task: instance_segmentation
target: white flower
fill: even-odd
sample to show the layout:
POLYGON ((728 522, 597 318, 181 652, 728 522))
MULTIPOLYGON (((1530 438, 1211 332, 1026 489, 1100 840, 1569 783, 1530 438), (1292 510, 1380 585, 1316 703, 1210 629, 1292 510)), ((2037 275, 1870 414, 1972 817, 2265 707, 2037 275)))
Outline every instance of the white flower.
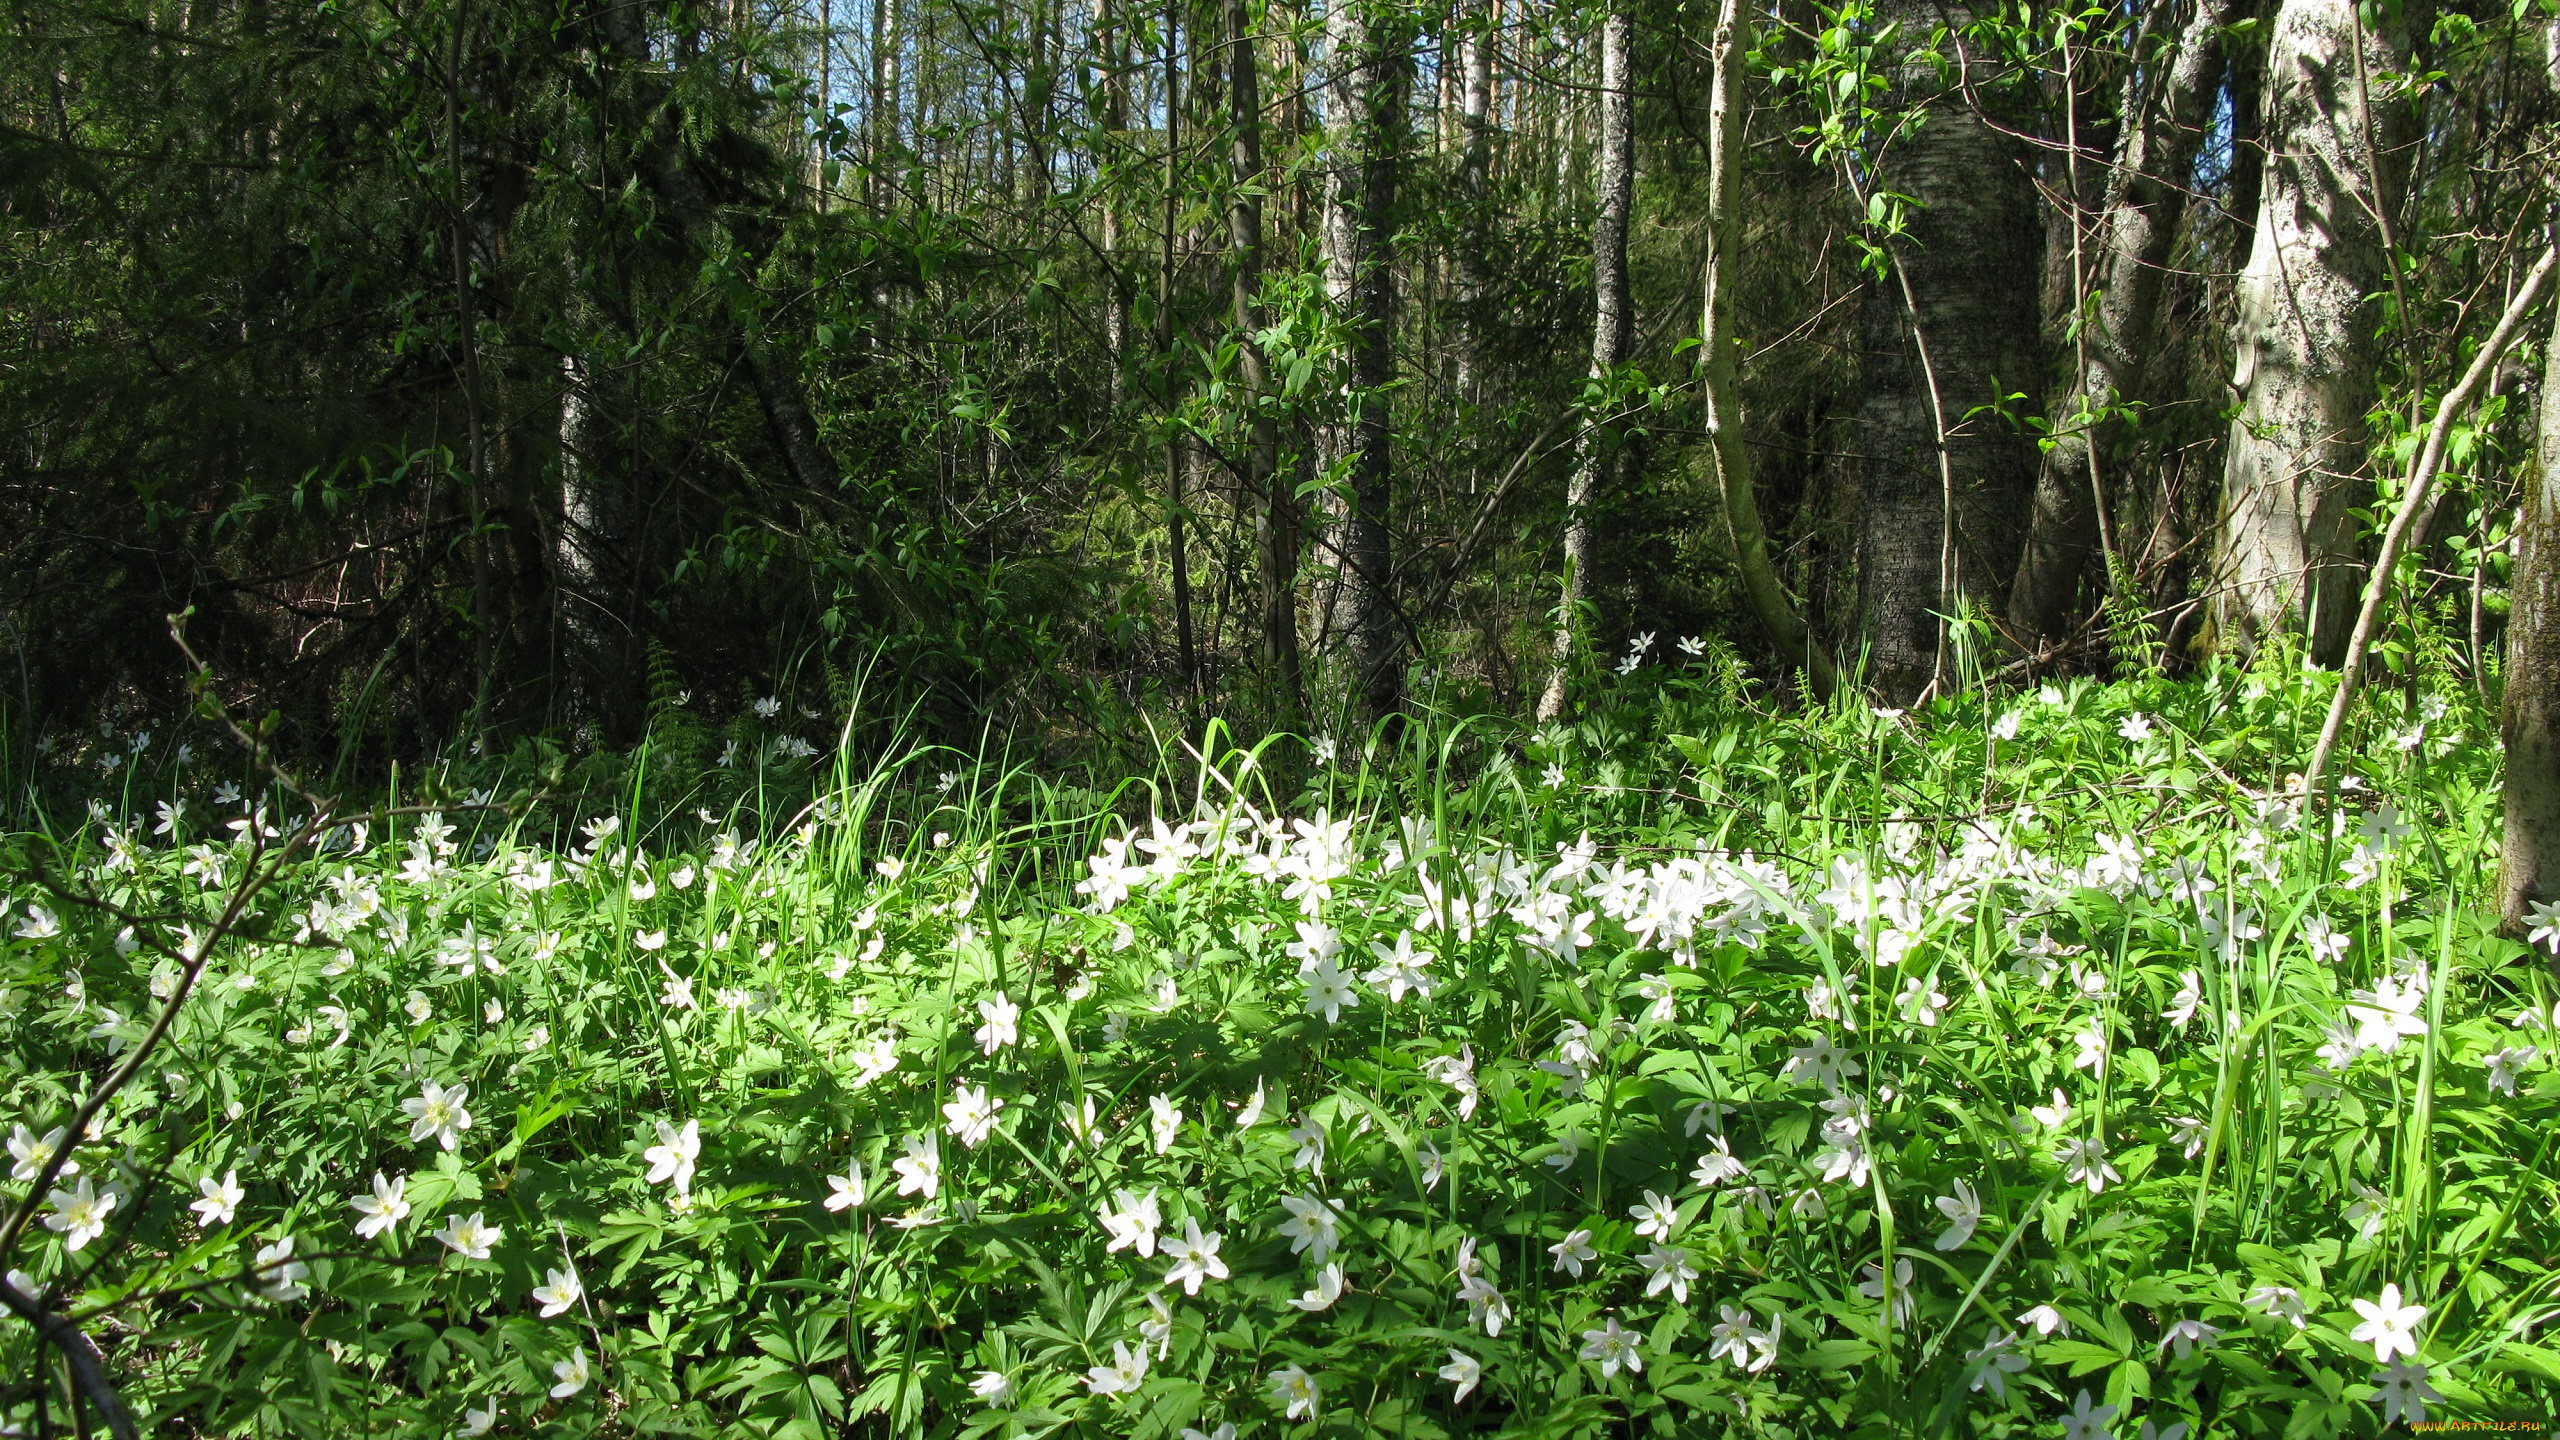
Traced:
POLYGON ((1845 1078, 1861 1073, 1861 1064, 1846 1051, 1832 1045, 1828 1037, 1817 1035, 1809 1046, 1791 1048, 1790 1057, 1780 1071, 1780 1079, 1801 1078, 1837 1091, 1845 1078))
POLYGON ((1676 1206, 1671 1201, 1648 1189, 1640 1203, 1629 1207, 1629 1215, 1638 1221, 1635 1232, 1639 1238, 1650 1238, 1667 1242, 1680 1224, 1676 1206))
POLYGON ((121 1200, 117 1191, 97 1192, 89 1178, 83 1176, 74 1191, 55 1189, 49 1192, 48 1201, 55 1213, 44 1217, 45 1227, 65 1235, 67 1249, 75 1252, 103 1234, 108 1216, 121 1200))
POLYGON ((663 929, 653 931, 635 931, 631 943, 637 949, 644 952, 656 952, 664 949, 668 939, 668 932, 663 929))
POLYGON ((2395 1354, 2417 1357, 2415 1328, 2423 1322, 2428 1312, 2425 1306, 2401 1304, 2401 1293, 2397 1284, 2385 1284, 2378 1301, 2354 1300, 2351 1306, 2365 1322, 2350 1332, 2350 1339, 2360 1343, 2369 1341, 2374 1347, 2377 1364, 2389 1364, 2395 1354))
POLYGON ((1325 1265, 1318 1275, 1316 1284, 1300 1296, 1287 1302, 1294 1308, 1305 1313, 1317 1313, 1328 1309, 1339 1299, 1344 1287, 1344 1274, 1339 1261, 1325 1265))
POLYGON ((2428 1034, 2427 1022, 2418 1015, 2426 999, 2429 978, 2423 965, 2409 978, 2384 977, 2370 990, 2354 990, 2345 1013, 2357 1023, 2356 1045, 2389 1054, 2396 1052, 2403 1038, 2428 1034))
POLYGON ((420 1096, 402 1101, 402 1108, 412 1121, 409 1138, 412 1143, 432 1137, 447 1151, 456 1150, 459 1132, 472 1128, 472 1118, 464 1106, 468 1096, 468 1086, 443 1087, 432 1080, 424 1083, 420 1096))
POLYGON ((1181 1284, 1188 1296, 1196 1296, 1203 1279, 1228 1279, 1229 1269, 1217 1254, 1222 1238, 1218 1232, 1203 1233, 1195 1217, 1186 1219, 1186 1233, 1180 1237, 1166 1237, 1159 1242, 1161 1250, 1175 1262, 1169 1269, 1164 1281, 1166 1285, 1181 1284))
POLYGON ((2210 1136, 2210 1128, 2205 1121, 2191 1117, 2170 1117, 2168 1122, 2175 1136, 2181 1143, 2181 1152, 2184 1158, 2192 1160, 2200 1155, 2210 1136))
POLYGON ((940 1107, 946 1119, 946 1131, 962 1142, 965 1148, 975 1148, 990 1135, 998 1113, 1005 1102, 991 1098, 984 1086, 955 1085, 954 1099, 940 1107))
POLYGON ((2006 1400, 2006 1376, 2024 1371, 2032 1363, 2020 1348, 2019 1337, 1992 1325, 1987 1331, 1984 1344, 1966 1354, 1970 1390, 1976 1392, 1988 1389, 1996 1399, 2006 1400))
POLYGON ((1293 1168, 1308 1171, 1318 1176, 1322 1175, 1327 1143, 1325 1128, 1314 1117, 1309 1116, 1287 1133, 1287 1142, 1297 1147, 1292 1159, 1293 1168))
POLYGON ((433 1012, 431 1002, 420 992, 412 990, 402 1006, 403 1011, 411 1017, 413 1024, 424 1024, 431 1016, 433 1012))
POLYGON ((2049 1129, 2061 1129, 2068 1125, 2073 1111, 2071 1105, 2063 1091, 2057 1087, 2053 1091, 2053 1103, 2049 1106, 2031 1107, 2028 1113, 2038 1123, 2049 1129))
POLYGON ((2194 1319, 2182 1319, 2168 1327, 2155 1349, 2155 1354, 2163 1352, 2174 1346, 2178 1359, 2184 1360, 2197 1348, 2211 1348, 2218 1340, 2222 1332, 2219 1328, 2194 1319))
POLYGON ((2093 1406, 2090 1395, 2085 1388, 2077 1393, 2075 1410, 2061 1417, 2064 1440, 2114 1440, 2109 1425, 2117 1413, 2117 1407, 2110 1405, 2093 1406))
POLYGON ((1451 1398, 1453 1404, 1461 1402, 1478 1386, 1482 1376, 1482 1364, 1464 1352, 1452 1347, 1447 1351, 1451 1361, 1438 1370, 1438 1377, 1454 1384, 1456 1388, 1451 1398))
POLYGON ((461 1433, 464 1437, 478 1437, 487 1435, 500 1417, 499 1401, 492 1397, 484 1407, 476 1408, 466 1406, 461 1433))
POLYGON ((476 1212, 468 1217, 449 1216, 444 1227, 431 1236, 466 1259, 483 1260, 490 1258, 491 1247, 503 1240, 503 1228, 486 1224, 484 1213, 476 1212))
MULTIPOLYGON (((1892 1294, 1891 1323, 1898 1329, 1907 1324, 1916 1308, 1916 1297, 1912 1294, 1913 1264, 1908 1258, 1901 1258, 1894 1261, 1891 1290, 1892 1294)), ((1858 1294, 1881 1303, 1886 1295, 1885 1274, 1879 1263, 1870 1262, 1860 1271, 1863 1277, 1856 1287, 1858 1294)))
POLYGON ((1435 1190, 1445 1176, 1445 1157, 1435 1144, 1426 1142, 1422 1151, 1421 1178, 1425 1192, 1435 1190))
POLYGON ((352 1197, 348 1204, 362 1216, 354 1228, 360 1238, 373 1238, 391 1229, 409 1214, 412 1208, 405 1198, 406 1176, 388 1179, 378 1170, 373 1177, 371 1194, 352 1197))
POLYGON ((858 1160, 850 1163, 847 1174, 827 1176, 830 1192, 823 1207, 832 1212, 839 1212, 849 1209, 859 1209, 866 1203, 867 1195, 866 1181, 860 1164, 858 1160))
POLYGON ((1258 1078, 1255 1090, 1250 1098, 1238 1111, 1234 1119, 1235 1129, 1248 1129, 1257 1124, 1262 1117, 1266 1106, 1266 1083, 1258 1078))
POLYGON ((757 699, 752 706, 753 712, 758 718, 765 719, 775 718, 780 713, 781 703, 778 697, 767 696, 757 699))
POLYGON ((2121 1183, 2122 1177, 2107 1159, 2104 1142, 2095 1138, 2065 1139, 2056 1159, 2064 1166, 2066 1182, 2085 1183, 2091 1194, 2101 1193, 2107 1183, 2121 1183))
POLYGON ((590 1376, 589 1362, 582 1346, 575 1346, 569 1359, 556 1362, 551 1366, 557 1381, 548 1392, 552 1399, 567 1399, 580 1393, 588 1383, 590 1376))
POLYGON ((1386 992, 1389 1003, 1401 1003, 1408 989, 1425 1000, 1432 995, 1436 983, 1426 969, 1437 957, 1432 951, 1414 951, 1412 930, 1399 931, 1393 949, 1378 941, 1371 944, 1372 953, 1382 963, 1362 977, 1370 986, 1386 992))
POLYGON ((2182 1031, 2194 1016, 2201 1002, 2201 973, 2192 969, 2182 973, 2180 989, 2172 999, 2168 1008, 2161 1013, 2161 1018, 2170 1022, 2173 1028, 2182 1031))
POLYGON ((700 1150, 699 1121, 688 1119, 680 1130, 664 1120, 654 1121, 654 1127, 661 1143, 643 1150, 643 1158, 650 1166, 643 1180, 649 1184, 670 1183, 679 1197, 688 1197, 700 1150))
POLYGON ((1723 1135, 1710 1136, 1710 1143, 1714 1148, 1701 1157, 1691 1172, 1691 1179, 1702 1188, 1711 1188, 1726 1180, 1749 1180, 1749 1169, 1731 1155, 1728 1144, 1723 1135))
POLYGON ((1114 1359, 1111 1364, 1094 1366, 1088 1369, 1085 1382, 1096 1397, 1135 1392, 1142 1385, 1149 1363, 1149 1357, 1143 1344, 1133 1355, 1125 1342, 1114 1341, 1114 1359))
POLYGON ((2556 955, 2560 955, 2560 901, 2531 903, 2524 918, 2531 928, 2528 937, 2530 944, 2544 948, 2556 955))
POLYGON ((1756 1327, 1752 1312, 1746 1308, 1719 1304, 1720 1322, 1712 1328, 1708 1359, 1730 1358, 1733 1364, 1747 1373, 1757 1373, 1768 1368, 1776 1358, 1779 1335, 1779 1315, 1773 1311, 1769 1327, 1764 1330, 1756 1327))
POLYGON ((2538 1046, 2524 1045, 2491 1051, 2484 1055, 2482 1062, 2487 1071, 2487 1087, 2491 1092, 2514 1096, 2517 1092, 2517 1069, 2535 1062, 2539 1055, 2538 1046))
POLYGON ((1934 1027, 1939 1023, 1948 1005, 1948 997, 1937 990, 1933 984, 1916 977, 1908 980, 1896 1002, 1897 1010, 1905 1021, 1925 1027, 1934 1027))
POLYGON ((1644 1293, 1648 1297, 1669 1289, 1675 1303, 1686 1304, 1689 1282, 1698 1278, 1699 1272, 1689 1262, 1688 1252, 1684 1247, 1668 1246, 1657 1243, 1646 1254, 1636 1257, 1637 1264, 1649 1274, 1648 1282, 1644 1293))
POLYGON ((2414 1425, 2427 1421, 2427 1404, 2442 1404, 2444 1397, 2429 1385, 2429 1367, 2422 1362, 2402 1361, 2384 1366, 2375 1372, 2371 1381, 2377 1392, 2372 1399, 2379 1409, 2382 1422, 2386 1427, 2398 1419, 2414 1425))
POLYGON ((1125 1247, 1133 1249, 1138 1256, 1151 1259, 1156 1251, 1161 1220, 1156 1189, 1151 1187, 1142 1197, 1127 1189, 1115 1191, 1114 1208, 1103 1209, 1098 1218, 1110 1238, 1106 1252, 1115 1252, 1125 1247))
MULTIPOLYGON (((1306 1370, 1293 1363, 1272 1371, 1267 1378, 1266 1385, 1272 1405, 1285 1410, 1285 1418, 1294 1420, 1317 1413, 1321 1396, 1314 1379, 1306 1370)), ((1330 763, 1332 742, 1329 737, 1319 743, 1324 752, 1321 763, 1330 763)))
POLYGON ((565 1312, 582 1298, 582 1287, 572 1270, 547 1269, 547 1282, 532 1289, 531 1298, 541 1306, 540 1318, 553 1318, 565 1312))
POLYGON ((1330 1025, 1338 1023, 1340 1010, 1356 1007, 1359 1002, 1350 977, 1340 970, 1332 959, 1323 959, 1307 970, 1302 977, 1302 1001, 1304 1012, 1310 1015, 1322 1014, 1330 1025))
POLYGON ((2369 1241, 2376 1237, 2389 1215, 2390 1201, 2378 1188, 2361 1182, 2350 1182, 2357 1199, 2345 1210, 2343 1218, 2350 1224, 2357 1226, 2360 1238, 2369 1241))
POLYGON ((1993 738, 2003 741, 2015 740, 2020 730, 2022 712, 2018 710, 2011 710, 1999 717, 1989 729, 1993 738))
POLYGON ((263 1293, 269 1300, 282 1303, 302 1298, 310 1292, 302 1282, 311 1274, 308 1265, 292 1258, 295 1244, 294 1237, 287 1235, 255 1252, 252 1268, 253 1273, 265 1282, 263 1293))
POLYGON ((1967 1244, 1978 1228, 1982 1215, 1982 1206, 1978 1195, 1968 1182, 1958 1178, 1954 1183, 1954 1195, 1937 1197, 1933 1203, 1950 1224, 1934 1243, 1934 1249, 1943 1252, 1956 1250, 1967 1244))
POLYGON ((1339 1245, 1339 1208, 1330 1201, 1311 1194, 1306 1196, 1282 1195, 1280 1202, 1291 1218, 1279 1227, 1280 1234, 1292 1240, 1292 1254, 1311 1250, 1313 1260, 1321 1265, 1339 1245))
MULTIPOLYGON (((65 1127, 58 1127, 39 1138, 23 1123, 15 1124, 6 1145, 15 1163, 10 1175, 17 1181, 33 1181, 61 1147, 66 1133, 65 1127)), ((77 1161, 66 1159, 57 1173, 60 1178, 72 1178, 80 1174, 77 1161)))
POLYGON ((986 1056, 992 1057, 998 1049, 1014 1045, 1018 1039, 1017 1022, 1021 1011, 1005 992, 1000 991, 991 998, 978 1001, 978 1009, 984 1022, 974 1033, 974 1038, 986 1056))
POLYGON ((904 1156, 893 1162, 893 1170, 899 1178, 897 1193, 903 1195, 917 1194, 930 1201, 937 1195, 939 1180, 938 1144, 931 1135, 910 1135, 904 1138, 904 1156))
POLYGON ((191 1203, 190 1208, 199 1215, 201 1225, 208 1227, 230 1223, 235 1217, 236 1207, 245 1197, 245 1189, 238 1184, 236 1170, 231 1170, 219 1182, 208 1176, 199 1179, 201 1198, 191 1203))
POLYGON ((2127 742, 2139 744, 2152 736, 2153 722, 2144 714, 2137 712, 2128 716, 2118 727, 2118 734, 2127 742))
POLYGON ((15 932, 21 939, 38 940, 54 938, 62 934, 58 918, 44 906, 30 902, 27 917, 21 921, 15 932))
POLYGON ((1000 1371, 984 1370, 971 1380, 971 1390, 982 1403, 994 1409, 1011 1409, 1018 1397, 1010 1377, 1000 1371))
POLYGON ((2094 1069, 2103 1075, 2108 1043, 2103 1024, 2099 1017, 2092 1015, 2072 1037, 2077 1046, 2077 1053, 2073 1061, 2073 1069, 2094 1069))
POLYGON ((2246 1308, 2258 1310, 2274 1318, 2288 1320, 2298 1332, 2306 1327, 2308 1311, 2298 1291, 2288 1286, 2260 1285, 2247 1296, 2243 1303, 2246 1308))
POLYGON ((1584 1343, 1579 1353, 1581 1358, 1597 1362, 1604 1379, 1613 1378, 1623 1369, 1639 1374, 1644 1367, 1638 1348, 1638 1333, 1623 1328, 1614 1313, 1606 1317, 1604 1328, 1582 1331, 1584 1343))
POLYGON ((2017 1323, 2024 1327, 2033 1328, 2041 1337, 2049 1337, 2058 1332, 2067 1337, 2071 1334, 2069 1325, 2052 1304, 2041 1304, 2017 1316, 2017 1323))
POLYGON ((1178 1137, 1183 1114, 1168 1095, 1158 1094, 1150 1098, 1150 1128, 1154 1154, 1161 1155, 1167 1154, 1178 1137))
POLYGON ((1569 1232, 1559 1243, 1547 1247, 1554 1258, 1553 1270, 1567 1272, 1577 1279, 1582 1277, 1585 1263, 1596 1258, 1597 1252, 1591 1244, 1595 1233, 1587 1228, 1577 1228, 1569 1232))

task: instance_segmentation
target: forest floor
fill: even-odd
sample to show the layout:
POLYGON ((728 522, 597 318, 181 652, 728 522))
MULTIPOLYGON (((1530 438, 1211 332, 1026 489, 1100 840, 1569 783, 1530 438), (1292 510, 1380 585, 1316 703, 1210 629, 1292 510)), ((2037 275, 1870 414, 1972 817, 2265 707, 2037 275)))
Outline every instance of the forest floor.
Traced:
MULTIPOLYGON (((2552 1162, 2560 1014, 2548 952, 2494 934, 2496 726, 2461 690, 2387 697, 2332 809, 2285 798, 2332 683, 2323 673, 2226 673, 1790 715, 1745 704, 1702 662, 1644 669, 1582 723, 1543 729, 1423 720, 1393 750, 1344 741, 1274 794, 1277 766, 1202 739, 1110 790, 929 746, 795 764, 780 747, 673 785, 639 768, 624 801, 565 814, 432 775, 357 824, 184 767, 128 765, 91 807, 57 783, 54 826, 22 838, 0 975, 12 1204, 36 1194, 12 1280, 96 1336, 110 1377, 153 1434, 1099 1436, 1793 1434, 2372 1435, 2405 1419, 2545 1417, 2560 1395, 2552 1162), (139 1045, 151 1051, 56 1169, 65 1116, 139 1045)), ((63 1426, 61 1366, 52 1389, 5 1392, 15 1434, 63 1426)), ((7 1329, 6 1373, 39 1374, 26 1327, 7 1329)))

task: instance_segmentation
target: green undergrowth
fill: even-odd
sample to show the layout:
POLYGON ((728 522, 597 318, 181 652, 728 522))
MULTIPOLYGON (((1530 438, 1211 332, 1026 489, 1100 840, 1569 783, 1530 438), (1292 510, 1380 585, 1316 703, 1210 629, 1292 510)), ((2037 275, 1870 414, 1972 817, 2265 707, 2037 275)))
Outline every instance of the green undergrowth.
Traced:
MULTIPOLYGON (((30 789, 0 971, 13 1205, 44 1179, 13 1281, 93 1336, 152 1434, 1385 1436, 2374 1434, 2399 1419, 2542 1417, 2560 1392, 2553 1264, 2553 972, 2481 911, 2497 844, 2494 726, 2462 694, 2387 696, 2367 714, 2334 807, 2287 798, 2331 682, 2291 671, 1957 697, 1918 712, 1756 710, 1702 662, 1641 668, 1584 721, 1536 730, 1426 716, 1398 736, 1243 750, 1221 729, 1167 741, 1151 774, 1074 784, 1004 750, 752 745, 689 776, 634 762, 615 801, 562 809, 540 771, 463 763, 312 823, 312 804, 103 736, 30 789), (169 1034, 49 1178, 44 1141, 183 990, 169 1034)), ((63 1366, 6 1322, 0 1421, 68 1434, 63 1366)))

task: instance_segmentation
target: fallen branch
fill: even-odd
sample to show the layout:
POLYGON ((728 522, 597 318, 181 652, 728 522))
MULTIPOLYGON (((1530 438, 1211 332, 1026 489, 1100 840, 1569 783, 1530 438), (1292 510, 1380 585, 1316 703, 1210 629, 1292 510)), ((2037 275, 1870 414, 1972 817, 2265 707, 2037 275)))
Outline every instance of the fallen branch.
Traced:
POLYGON ((2368 577, 2358 618, 2341 665, 2339 682, 2310 761, 2303 774, 2302 794, 2313 795, 2326 771, 2371 648, 2396 566, 2418 516, 2423 513, 2454 422, 2494 371, 2560 259, 2560 247, 2548 247, 2515 294, 2499 322, 2455 387, 2443 397, 2405 480, 2402 498, 2368 577))

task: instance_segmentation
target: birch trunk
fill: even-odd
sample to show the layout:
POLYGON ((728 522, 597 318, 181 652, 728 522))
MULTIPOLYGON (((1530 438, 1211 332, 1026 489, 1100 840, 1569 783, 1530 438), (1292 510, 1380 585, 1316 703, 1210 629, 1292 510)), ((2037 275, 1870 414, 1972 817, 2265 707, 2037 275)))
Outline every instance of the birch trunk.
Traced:
POLYGON ((2275 17, 2264 76, 2265 132, 2269 149, 2251 252, 2239 280, 2233 387, 2240 400, 2226 453, 2215 615, 2226 645, 2247 654, 2278 630, 2304 629, 2313 659, 2333 664, 2345 646, 2357 607, 2362 571, 2350 510, 2365 496, 2366 415, 2375 399, 2380 293, 2390 285, 2384 233, 2375 207, 2397 199, 2398 154, 2410 131, 2406 106, 2371 103, 2380 75, 2409 69, 2408 37, 2393 22, 2360 36, 2353 0, 2285 0, 2275 17))
MULTIPOLYGON (((1597 158, 1597 207, 1593 236, 1595 314, 1590 374, 1595 381, 1607 377, 1628 358, 1631 320, 1627 260, 1627 233, 1633 190, 1629 56, 1633 19, 1626 9, 1613 7, 1602 23, 1597 158)), ((1592 594, 1595 554, 1592 519, 1595 502, 1609 488, 1622 454, 1615 428, 1605 415, 1586 415, 1565 505, 1564 578, 1550 676, 1536 713, 1542 723, 1558 719, 1565 709, 1568 679, 1577 636, 1588 633, 1584 611, 1592 594)))

